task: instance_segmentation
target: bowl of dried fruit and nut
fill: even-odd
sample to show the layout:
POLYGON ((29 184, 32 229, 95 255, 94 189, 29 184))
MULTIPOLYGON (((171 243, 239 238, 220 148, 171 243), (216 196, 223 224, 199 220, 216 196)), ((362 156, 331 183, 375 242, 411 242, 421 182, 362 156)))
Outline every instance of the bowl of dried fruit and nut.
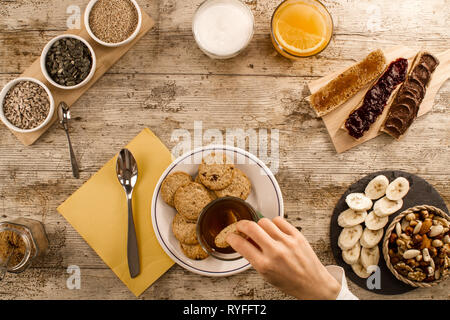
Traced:
POLYGON ((81 87, 91 80, 96 70, 96 58, 94 50, 88 42, 83 38, 79 36, 71 34, 64 34, 56 37, 49 41, 43 49, 40 60, 41 70, 45 78, 54 86, 61 89, 75 89, 81 87))
POLYGON ((25 77, 20 77, 11 81, 5 85, 0 93, 0 118, 5 125, 10 129, 16 132, 27 133, 36 131, 44 127, 49 123, 53 116, 55 108, 53 96, 47 86, 37 79, 25 77))
POLYGON ((447 279, 450 273, 450 218, 445 212, 438 208, 427 205, 421 205, 407 209, 396 217, 392 222, 388 228, 383 243, 383 253, 387 266, 397 279, 413 287, 431 287, 447 279))

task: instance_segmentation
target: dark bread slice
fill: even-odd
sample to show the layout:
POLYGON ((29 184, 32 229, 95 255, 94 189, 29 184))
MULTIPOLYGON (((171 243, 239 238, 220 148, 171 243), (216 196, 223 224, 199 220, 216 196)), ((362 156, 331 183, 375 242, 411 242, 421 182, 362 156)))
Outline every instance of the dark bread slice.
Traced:
POLYGON ((370 82, 377 78, 383 71, 386 65, 386 59, 381 49, 379 49, 372 52, 360 62, 350 67, 327 84, 309 97, 310 104, 317 114, 319 116, 323 116, 332 111, 352 97, 361 89, 370 82))
POLYGON ((390 135, 394 138, 398 140, 402 138, 416 118, 421 104, 426 93, 426 89, 431 81, 432 75, 436 68, 439 64, 439 60, 431 54, 422 50, 415 57, 407 78, 402 86, 401 90, 397 94, 391 106, 388 114, 381 128, 382 131, 390 135), (413 92, 412 87, 423 90, 420 94, 413 92), (415 109, 406 112, 404 106, 406 103, 410 109, 415 109))

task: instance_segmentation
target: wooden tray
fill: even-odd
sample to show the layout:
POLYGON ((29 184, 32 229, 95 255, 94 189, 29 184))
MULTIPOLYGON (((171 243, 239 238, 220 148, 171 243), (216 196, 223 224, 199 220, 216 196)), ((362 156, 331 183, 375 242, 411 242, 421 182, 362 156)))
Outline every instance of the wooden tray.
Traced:
MULTIPOLYGON (((20 76, 36 78, 46 84, 53 95, 56 108, 62 100, 70 107, 83 94, 119 59, 141 38, 153 27, 154 22, 146 13, 142 11, 142 22, 141 29, 134 40, 125 45, 117 47, 106 47, 96 43, 88 34, 86 30, 82 19, 81 29, 75 29, 67 30, 64 34, 75 34, 87 40, 91 45, 95 53, 97 61, 95 74, 91 80, 85 85, 77 89, 69 90, 60 89, 53 86, 47 81, 41 71, 40 64, 40 57, 26 70, 20 76)), ((11 130, 14 135, 26 146, 33 144, 44 132, 49 129, 58 118, 57 111, 49 124, 43 128, 35 132, 29 133, 19 133, 11 130)))
MULTIPOLYGON (((350 149, 364 142, 376 137, 382 132, 379 131, 388 111, 387 107, 382 114, 363 137, 357 140, 351 137, 345 130, 340 128, 348 116, 362 99, 371 84, 369 84, 361 90, 354 96, 345 103, 322 118, 337 152, 340 153, 350 149)), ((450 76, 450 49, 440 53, 433 53, 441 62, 432 75, 432 79, 428 87, 423 101, 418 112, 418 117, 430 111, 433 105, 435 97, 439 89, 442 85, 450 76)), ((398 46, 383 50, 388 63, 400 57, 407 58, 410 64, 419 50, 414 50, 410 48, 402 46, 398 46)), ((307 83, 312 95, 334 78, 348 68, 348 66, 343 69, 314 81, 307 83)))

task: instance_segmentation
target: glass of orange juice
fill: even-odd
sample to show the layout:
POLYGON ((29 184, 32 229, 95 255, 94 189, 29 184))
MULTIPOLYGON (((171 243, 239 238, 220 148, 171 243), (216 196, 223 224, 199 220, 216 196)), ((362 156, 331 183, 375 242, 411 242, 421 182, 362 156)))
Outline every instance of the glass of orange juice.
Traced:
POLYGON ((326 48, 331 39, 333 31, 333 22, 330 14, 324 5, 318 1, 314 0, 285 0, 276 8, 272 16, 271 23, 271 36, 272 42, 276 50, 285 57, 292 59, 298 59, 315 55, 319 53, 326 48))

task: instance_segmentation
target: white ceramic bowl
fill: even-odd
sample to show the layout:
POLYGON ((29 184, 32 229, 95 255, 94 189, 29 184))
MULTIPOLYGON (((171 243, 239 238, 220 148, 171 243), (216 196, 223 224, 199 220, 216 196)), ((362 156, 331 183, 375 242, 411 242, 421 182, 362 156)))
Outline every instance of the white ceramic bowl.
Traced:
POLYGON ((0 118, 3 123, 10 129, 16 132, 23 133, 28 133, 32 132, 37 131, 46 126, 51 120, 53 116, 55 110, 55 106, 54 99, 51 92, 45 84, 38 80, 33 78, 25 77, 20 77, 11 81, 5 85, 0 93, 0 118), (7 120, 4 114, 3 110, 3 106, 4 100, 7 94, 11 88, 21 81, 30 81, 35 83, 41 86, 47 93, 50 104, 50 108, 49 113, 44 121, 38 126, 34 128, 30 129, 22 129, 15 126, 7 120))
POLYGON ((230 159, 235 159, 234 164, 247 175, 252 184, 252 190, 246 201, 256 210, 266 217, 271 218, 284 215, 284 208, 282 194, 278 184, 270 169, 260 160, 249 152, 239 148, 221 145, 222 146, 208 146, 195 149, 183 155, 174 161, 165 171, 160 178, 154 190, 151 208, 152 225, 156 236, 161 246, 173 261, 189 271, 202 275, 218 277, 227 276, 241 272, 251 267, 248 261, 243 258, 231 261, 223 261, 210 256, 203 260, 193 260, 186 257, 181 250, 179 242, 174 236, 172 230, 172 221, 176 213, 175 209, 164 202, 160 191, 162 182, 171 172, 182 171, 188 173, 194 178, 198 171, 198 166, 203 156, 213 151, 225 152, 230 159))
POLYGON ((40 60, 41 70, 44 76, 49 83, 58 88, 63 89, 75 89, 83 86, 91 80, 95 73, 96 69, 96 56, 94 51, 91 45, 83 38, 77 35, 69 34, 64 34, 55 37, 48 42, 44 48, 41 54, 40 60), (57 83, 52 79, 47 71, 45 63, 47 54, 52 45, 58 40, 62 39, 64 38, 73 38, 79 40, 85 44, 88 48, 91 54, 92 59, 92 63, 90 72, 86 78, 81 82, 76 85, 72 86, 64 86, 57 83))
POLYGON ((105 42, 96 37, 89 25, 89 19, 90 13, 93 7, 98 0, 91 0, 88 4, 85 10, 84 15, 84 23, 87 31, 91 38, 95 40, 98 43, 104 46, 111 47, 116 47, 124 45, 132 41, 136 37, 140 30, 142 25, 142 13, 140 8, 138 4, 135 0, 130 0, 136 8, 138 15, 138 22, 135 31, 131 34, 129 38, 117 43, 111 43, 105 42))

